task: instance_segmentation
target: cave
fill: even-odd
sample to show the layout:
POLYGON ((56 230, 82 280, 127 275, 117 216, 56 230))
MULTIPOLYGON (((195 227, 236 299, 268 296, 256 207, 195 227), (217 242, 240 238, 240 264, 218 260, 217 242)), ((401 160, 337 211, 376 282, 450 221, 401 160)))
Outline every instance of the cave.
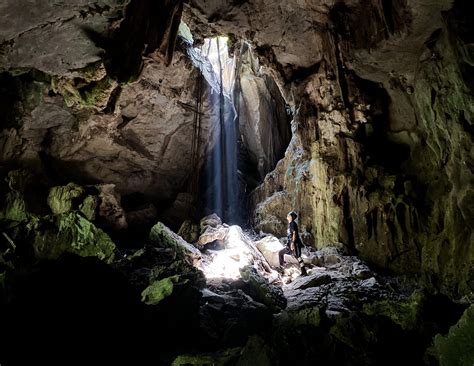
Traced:
POLYGON ((474 366, 474 197, 473 98, 474 26, 465 0, 325 0, 303 1, 145 0, 51 1, 1 0, 0 9, 0 365, 52 364, 215 365, 409 365, 474 366))

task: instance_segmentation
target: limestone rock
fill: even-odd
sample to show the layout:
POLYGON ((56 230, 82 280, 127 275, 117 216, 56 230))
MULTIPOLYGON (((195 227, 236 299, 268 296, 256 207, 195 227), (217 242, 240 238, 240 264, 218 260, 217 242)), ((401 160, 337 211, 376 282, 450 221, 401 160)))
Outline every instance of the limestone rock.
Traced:
POLYGON ((9 220, 15 221, 24 222, 28 220, 30 215, 26 207, 26 203, 23 194, 16 192, 8 192, 5 198, 4 206, 0 214, 0 217, 9 220))
POLYGON ((76 254, 85 257, 94 256, 108 263, 113 262, 116 246, 107 234, 76 212, 70 212, 61 214, 54 218, 46 219, 38 219, 31 222, 28 228, 32 231, 33 237, 33 247, 36 259, 56 259, 62 254, 67 252, 76 254), (55 226, 48 228, 52 221, 55 226))
POLYGON ((222 225, 222 221, 218 215, 214 213, 212 214, 207 216, 201 219, 200 224, 201 233, 202 232, 209 226, 215 228, 221 225, 222 225))
POLYGON ((434 346, 440 365, 471 365, 474 361, 474 349, 472 341, 474 337, 474 305, 471 305, 464 313, 459 322, 449 329, 449 333, 445 336, 437 335, 434 340, 434 346))
POLYGON ((120 203, 120 195, 116 191, 114 184, 102 184, 100 185, 96 185, 96 187, 99 191, 99 198, 98 215, 103 226, 109 229, 119 231, 128 227, 126 219, 126 215, 120 203))
POLYGON ((178 232, 179 237, 180 236, 189 243, 194 243, 198 241, 199 237, 199 226, 194 224, 189 220, 185 220, 182 224, 178 232))
POLYGON ((263 255, 269 264, 274 267, 279 267, 279 256, 278 254, 281 249, 283 249, 283 246, 279 240, 273 236, 267 236, 262 239, 256 242, 256 246, 263 255))
POLYGON ((331 276, 326 273, 314 273, 316 274, 311 274, 307 276, 297 278, 296 280, 291 283, 288 287, 289 289, 302 290, 313 287, 315 287, 327 284, 331 282, 331 276))
POLYGON ((73 200, 74 200, 80 197, 84 194, 84 189, 80 186, 76 184, 71 182, 65 186, 55 187, 51 188, 47 200, 50 207, 53 213, 57 215, 69 212, 73 207, 73 200))
POLYGON ((197 244, 199 247, 203 247, 207 244, 215 242, 218 242, 220 247, 225 247, 224 241, 230 229, 222 226, 213 227, 211 226, 206 226, 204 231, 199 237, 197 244))
POLYGON ((240 270, 242 278, 246 285, 245 290, 253 299, 266 305, 274 312, 278 312, 286 307, 286 299, 283 294, 283 291, 279 287, 269 284, 265 278, 258 273, 254 267, 250 266, 246 266, 240 270))
POLYGON ((172 294, 175 284, 179 282, 179 276, 175 276, 169 277, 153 283, 145 289, 142 293, 142 302, 148 305, 156 305, 162 300, 172 294))
POLYGON ((184 255, 189 261, 192 265, 198 266, 201 259, 201 255, 200 251, 190 244, 186 242, 178 235, 170 230, 170 229, 160 222, 151 229, 149 237, 151 243, 159 247, 165 247, 172 248, 182 255, 184 255))
POLYGON ((89 221, 94 221, 96 217, 96 212, 98 205, 98 196, 88 195, 79 207, 79 209, 86 217, 89 221))

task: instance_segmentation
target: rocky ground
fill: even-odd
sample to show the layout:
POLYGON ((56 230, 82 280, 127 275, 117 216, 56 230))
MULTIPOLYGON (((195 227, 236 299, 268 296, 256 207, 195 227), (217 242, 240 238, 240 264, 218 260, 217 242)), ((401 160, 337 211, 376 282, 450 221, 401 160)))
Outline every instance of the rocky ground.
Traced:
POLYGON ((472 332, 472 306, 453 302, 441 295, 432 295, 417 286, 414 278, 393 276, 376 272, 355 256, 344 255, 341 246, 334 245, 320 250, 305 250, 303 256, 310 274, 302 277, 289 256, 284 271, 275 271, 275 253, 281 242, 271 235, 246 232, 239 227, 226 225, 215 215, 207 216, 198 224, 184 223, 178 235, 161 223, 151 224, 144 235, 128 245, 117 244, 110 238, 124 232, 124 227, 110 225, 124 217, 117 200, 101 186, 82 186, 75 184, 52 187, 42 186, 25 171, 11 171, 6 176, 1 213, 0 298, 2 325, 0 361, 6 365, 25 364, 30 358, 56 364, 77 353, 77 360, 98 359, 117 362, 130 358, 136 364, 144 364, 150 360, 162 365, 265 365, 312 364, 320 362, 354 365, 436 364, 459 358, 456 349, 472 332))

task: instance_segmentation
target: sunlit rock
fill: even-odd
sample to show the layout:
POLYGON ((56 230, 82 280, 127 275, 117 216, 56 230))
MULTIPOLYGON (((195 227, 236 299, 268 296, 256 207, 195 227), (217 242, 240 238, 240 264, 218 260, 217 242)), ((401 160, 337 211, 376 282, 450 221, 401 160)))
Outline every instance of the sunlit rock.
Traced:
POLYGON ((269 264, 274 267, 278 267, 280 265, 279 260, 279 254, 278 256, 279 251, 285 247, 281 243, 276 237, 272 236, 267 236, 262 239, 256 242, 256 245, 260 252, 262 253, 269 264))

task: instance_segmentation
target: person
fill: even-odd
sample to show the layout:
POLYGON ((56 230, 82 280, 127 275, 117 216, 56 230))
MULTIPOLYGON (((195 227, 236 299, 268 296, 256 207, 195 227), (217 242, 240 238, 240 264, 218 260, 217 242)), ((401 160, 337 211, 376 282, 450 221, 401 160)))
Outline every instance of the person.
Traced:
POLYGON ((288 226, 287 234, 288 236, 287 244, 279 253, 279 260, 280 266, 284 266, 284 254, 293 254, 296 258, 300 266, 302 275, 308 275, 302 258, 301 257, 301 249, 303 244, 299 236, 298 230, 298 226, 295 220, 296 220, 297 216, 296 212, 292 211, 287 214, 288 226))

